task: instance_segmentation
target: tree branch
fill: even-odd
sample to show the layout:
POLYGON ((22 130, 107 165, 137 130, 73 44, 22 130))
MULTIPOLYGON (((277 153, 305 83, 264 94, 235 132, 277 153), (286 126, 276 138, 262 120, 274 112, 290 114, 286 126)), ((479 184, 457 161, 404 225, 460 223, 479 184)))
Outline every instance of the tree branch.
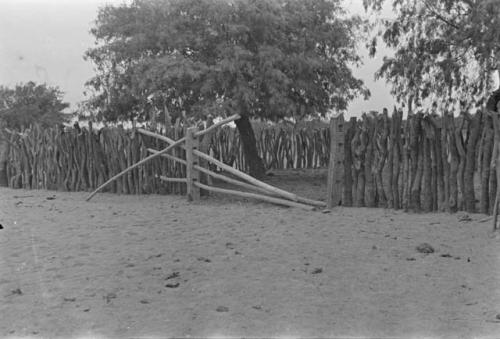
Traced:
POLYGON ((435 17, 448 25, 458 30, 461 28, 455 24, 444 17, 444 16, 437 12, 435 8, 429 4, 427 0, 424 0, 424 3, 426 6, 432 13, 435 17))

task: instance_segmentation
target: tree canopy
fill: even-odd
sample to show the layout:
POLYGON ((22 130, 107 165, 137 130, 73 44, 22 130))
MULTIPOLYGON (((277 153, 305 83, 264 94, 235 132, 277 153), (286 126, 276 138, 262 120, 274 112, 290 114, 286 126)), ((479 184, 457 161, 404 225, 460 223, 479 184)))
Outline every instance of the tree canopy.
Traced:
POLYGON ((339 0, 136 0, 129 4, 102 7, 99 11, 92 31, 97 45, 86 52, 86 57, 95 64, 97 75, 87 82, 95 91, 90 103, 100 117, 107 120, 138 118, 147 119, 151 111, 167 109, 174 118, 184 112, 192 116, 231 114, 236 113, 273 120, 289 117, 301 118, 311 114, 323 114, 330 109, 345 109, 349 101, 359 95, 370 95, 361 81, 353 76, 350 67, 360 62, 356 49, 356 30, 362 22, 358 18, 346 18, 339 0))
MULTIPOLYGON (((392 83, 392 92, 398 99, 413 102, 433 96, 437 101, 445 99, 467 100, 471 102, 485 97, 492 89, 492 71, 500 67, 500 0, 391 0, 396 15, 394 19, 383 19, 383 28, 379 35, 387 45, 395 49, 394 57, 386 58, 376 76, 385 78, 392 83)), ((385 0, 364 0, 365 7, 380 10, 385 0)))
POLYGON ((16 85, 15 88, 11 88, 0 86, 0 120, 4 121, 9 128, 19 129, 37 123, 43 126, 51 126, 66 121, 64 110, 70 105, 62 101, 62 97, 63 93, 56 87, 50 87, 45 84, 38 85, 32 81, 25 84, 16 85))

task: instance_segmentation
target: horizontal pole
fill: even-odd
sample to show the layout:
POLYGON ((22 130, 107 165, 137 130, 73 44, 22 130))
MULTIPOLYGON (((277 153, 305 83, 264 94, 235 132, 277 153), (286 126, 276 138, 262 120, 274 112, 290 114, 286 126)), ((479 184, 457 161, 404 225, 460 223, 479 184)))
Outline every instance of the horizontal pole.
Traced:
POLYGON ((298 197, 294 194, 280 189, 267 184, 252 177, 227 165, 204 153, 197 150, 193 150, 193 153, 199 157, 208 161, 214 164, 228 172, 235 175, 248 182, 278 195, 284 197, 293 201, 297 201, 298 197))
POLYGON ((198 137, 199 137, 221 126, 233 121, 240 119, 242 117, 238 114, 234 114, 234 115, 222 120, 207 128, 198 132, 193 136, 198 137))
POLYGON ((297 196, 298 202, 304 203, 320 207, 326 207, 327 205, 327 203, 326 202, 310 199, 299 196, 297 196))
POLYGON ((219 193, 234 195, 247 198, 251 198, 261 200, 272 203, 285 206, 302 208, 303 209, 313 211, 311 210, 315 210, 315 207, 283 199, 271 197, 259 194, 253 193, 244 192, 233 190, 219 188, 202 184, 198 182, 193 182, 194 185, 200 188, 205 190, 214 192, 219 193))
MULTIPOLYGON (((179 162, 180 163, 186 165, 187 163, 186 161, 182 159, 172 155, 168 154, 162 154, 161 157, 162 157, 179 162)), ((154 154, 158 153, 159 151, 154 149, 148 148, 147 147, 147 151, 154 154)))
POLYGON ((185 178, 174 178, 162 176, 160 176, 160 179, 167 182, 174 182, 183 183, 187 183, 187 179, 185 178))

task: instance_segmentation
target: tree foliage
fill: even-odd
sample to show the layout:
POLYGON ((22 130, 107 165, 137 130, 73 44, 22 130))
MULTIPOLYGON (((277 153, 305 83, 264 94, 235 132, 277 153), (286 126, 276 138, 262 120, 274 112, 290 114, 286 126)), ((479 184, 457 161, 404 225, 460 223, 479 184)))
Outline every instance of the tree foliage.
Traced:
MULTIPOLYGON (((491 89, 492 70, 500 67, 500 0, 391 0, 396 15, 395 19, 383 20, 383 28, 379 35, 385 43, 396 50, 394 57, 386 58, 376 76, 385 78, 391 82, 393 94, 400 100, 418 101, 432 96, 436 99, 478 99, 485 96, 491 89)), ((385 0, 364 0, 365 7, 380 10, 385 0)))
POLYGON ((352 75, 350 66, 360 61, 356 51, 356 30, 362 21, 356 18, 346 19, 339 0, 135 0, 130 5, 107 6, 100 9, 92 32, 97 46, 86 51, 86 57, 95 64, 97 75, 87 83, 95 91, 90 103, 102 118, 108 120, 137 118, 146 120, 152 111, 167 109, 173 117, 186 113, 192 116, 231 114, 236 113, 273 120, 288 117, 301 118, 311 114, 324 113, 331 109, 344 109, 349 101, 359 94, 369 95, 361 80, 352 75))
POLYGON ((63 93, 56 87, 50 87, 45 84, 38 85, 32 81, 25 84, 16 85, 15 88, 11 88, 0 86, 0 118, 9 128, 20 129, 23 127, 28 127, 32 124, 37 123, 43 126, 52 126, 58 123, 62 123, 68 119, 63 111, 70 105, 62 101, 63 93))

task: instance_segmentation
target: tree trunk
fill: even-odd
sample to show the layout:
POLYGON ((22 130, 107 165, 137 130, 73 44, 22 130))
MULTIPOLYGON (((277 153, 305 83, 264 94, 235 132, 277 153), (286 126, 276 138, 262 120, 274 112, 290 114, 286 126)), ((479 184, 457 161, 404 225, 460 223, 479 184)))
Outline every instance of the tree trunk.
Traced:
POLYGON ((256 178, 262 178, 265 174, 265 168, 263 162, 258 153, 256 144, 256 140, 255 136, 250 120, 247 115, 242 115, 241 118, 235 121, 240 136, 247 165, 248 170, 250 175, 256 178))

